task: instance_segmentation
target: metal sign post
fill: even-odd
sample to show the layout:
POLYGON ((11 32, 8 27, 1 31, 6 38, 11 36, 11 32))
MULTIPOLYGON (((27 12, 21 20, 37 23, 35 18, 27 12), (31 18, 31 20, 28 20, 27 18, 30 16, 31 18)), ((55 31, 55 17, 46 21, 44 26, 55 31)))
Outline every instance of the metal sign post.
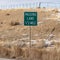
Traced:
POLYGON ((24 26, 29 26, 30 30, 30 49, 31 47, 31 40, 32 38, 31 37, 31 32, 32 34, 31 29, 32 26, 37 26, 37 12, 24 12, 24 26))

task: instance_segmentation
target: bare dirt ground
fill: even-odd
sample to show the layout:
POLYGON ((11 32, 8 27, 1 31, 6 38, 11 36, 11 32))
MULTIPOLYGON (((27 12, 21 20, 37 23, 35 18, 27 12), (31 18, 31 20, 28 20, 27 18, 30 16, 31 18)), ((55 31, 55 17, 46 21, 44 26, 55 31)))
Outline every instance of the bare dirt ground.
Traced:
POLYGON ((46 8, 42 8, 40 9, 18 9, 4 10, 0 10, 0 57, 5 58, 10 58, 8 59, 12 58, 18 60, 49 60, 47 59, 52 60, 60 60, 60 53, 59 55, 60 51, 60 13, 59 9, 50 9, 52 8, 48 9, 46 8), (24 26, 24 12, 25 12, 27 11, 31 11, 35 12, 34 11, 38 12, 38 25, 33 27, 32 25, 31 32, 32 32, 31 35, 32 38, 31 43, 31 50, 29 47, 30 42, 29 39, 30 35, 29 31, 30 33, 30 28, 28 26, 24 26))

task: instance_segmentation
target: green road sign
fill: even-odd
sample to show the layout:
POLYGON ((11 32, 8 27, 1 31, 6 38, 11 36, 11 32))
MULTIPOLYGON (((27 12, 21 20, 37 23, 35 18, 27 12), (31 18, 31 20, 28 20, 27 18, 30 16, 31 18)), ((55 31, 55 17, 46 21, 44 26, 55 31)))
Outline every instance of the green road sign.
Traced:
POLYGON ((24 12, 24 25, 27 26, 37 26, 37 12, 24 12))

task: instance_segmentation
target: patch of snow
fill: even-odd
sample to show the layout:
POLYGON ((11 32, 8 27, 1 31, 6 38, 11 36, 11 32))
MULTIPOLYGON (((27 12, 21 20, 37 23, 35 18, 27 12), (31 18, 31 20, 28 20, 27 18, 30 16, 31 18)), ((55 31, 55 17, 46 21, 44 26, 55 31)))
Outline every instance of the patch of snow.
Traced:
POLYGON ((37 34, 33 35, 36 36, 40 36, 37 34))
POLYGON ((56 20, 60 22, 60 19, 56 20))
POLYGON ((26 38, 19 39, 22 40, 28 40, 29 38, 30 37, 26 37, 26 38))
POLYGON ((10 59, 4 58, 0 58, 0 60, 17 60, 15 59, 10 59))
POLYGON ((44 23, 42 22, 38 22, 38 25, 44 23))
POLYGON ((44 39, 45 45, 48 46, 52 45, 52 41, 50 41, 46 39, 44 39))
POLYGON ((60 17, 60 13, 57 13, 56 15, 59 19, 60 17))
POLYGON ((50 41, 46 40, 45 43, 47 45, 51 45, 52 43, 52 41, 50 41))
POLYGON ((46 20, 52 19, 55 20, 59 18, 53 17, 55 18, 48 17, 46 17, 41 19, 46 20))
POLYGON ((21 34, 24 36, 29 35, 27 34, 21 34))
POLYGON ((31 40, 31 44, 36 44, 37 42, 37 40, 31 40))

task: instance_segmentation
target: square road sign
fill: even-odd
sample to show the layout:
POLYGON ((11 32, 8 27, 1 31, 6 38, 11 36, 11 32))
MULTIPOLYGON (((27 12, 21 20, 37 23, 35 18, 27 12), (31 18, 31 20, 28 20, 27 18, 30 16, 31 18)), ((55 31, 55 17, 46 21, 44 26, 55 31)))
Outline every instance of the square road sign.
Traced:
POLYGON ((37 26, 37 12, 24 12, 24 25, 27 26, 37 26))

